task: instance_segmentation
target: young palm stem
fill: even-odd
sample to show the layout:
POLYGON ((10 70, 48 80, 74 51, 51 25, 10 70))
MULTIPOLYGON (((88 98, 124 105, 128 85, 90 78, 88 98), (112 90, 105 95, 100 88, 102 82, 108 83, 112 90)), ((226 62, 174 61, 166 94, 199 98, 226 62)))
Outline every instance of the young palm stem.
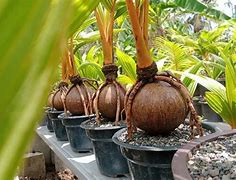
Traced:
POLYGON ((143 27, 140 23, 139 16, 140 16, 140 12, 135 6, 133 2, 133 0, 126 0, 126 2, 128 10, 129 15, 131 20, 132 28, 135 38, 136 43, 137 55, 137 64, 139 68, 145 68, 151 66, 151 65, 153 62, 150 55, 147 41, 148 41, 147 34, 148 18, 148 14, 147 10, 149 2, 148 0, 144 0, 143 8, 143 21, 142 19, 143 27), (139 15, 136 13, 139 12, 139 15))

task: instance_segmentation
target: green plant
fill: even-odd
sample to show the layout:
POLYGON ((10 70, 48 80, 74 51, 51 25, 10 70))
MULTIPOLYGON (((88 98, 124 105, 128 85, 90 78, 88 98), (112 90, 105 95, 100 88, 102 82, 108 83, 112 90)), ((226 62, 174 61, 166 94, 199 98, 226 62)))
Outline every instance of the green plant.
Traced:
POLYGON ((137 80, 136 82, 126 95, 125 102, 126 119, 128 127, 128 138, 131 139, 133 131, 135 131, 137 127, 147 133, 154 135, 171 132, 173 130, 185 119, 186 115, 190 112, 190 119, 191 129, 196 126, 200 135, 202 135, 201 125, 199 123, 199 119, 192 104, 190 96, 187 90, 179 80, 169 72, 161 73, 157 74, 157 66, 153 61, 149 51, 148 40, 148 17, 149 1, 147 0, 141 1, 137 0, 133 2, 132 0, 126 0, 126 3, 132 26, 133 33, 135 38, 137 54, 137 80))
POLYGON ((184 73, 185 76, 190 78, 194 80, 208 89, 211 92, 206 92, 206 93, 205 97, 207 102, 212 109, 221 116, 223 120, 232 126, 232 128, 236 128, 236 77, 235 56, 235 49, 230 47, 235 43, 228 43, 230 44, 223 49, 219 49, 221 55, 225 61, 226 66, 225 75, 226 83, 226 87, 225 87, 220 83, 213 79, 206 77, 198 75, 194 75, 189 73, 184 73))
POLYGON ((0 140, 2 144, 0 147, 0 175, 1 179, 8 180, 13 179, 20 161, 30 141, 38 121, 42 115, 42 108, 46 101, 47 92, 49 91, 50 85, 56 76, 56 68, 67 38, 73 34, 96 6, 99 1, 89 0, 85 2, 81 0, 72 1, 68 0, 60 1, 56 0, 50 1, 32 0, 14 1, 2 0, 0 7, 0 24, 1 28, 0 39, 1 42, 0 47, 1 56, 0 67, 0 79, 3 86, 0 91, 0 112, 1 116, 0 121, 0 140))
POLYGON ((100 85, 100 86, 96 92, 93 103, 94 103, 94 107, 96 115, 96 121, 99 125, 101 122, 101 120, 106 121, 113 121, 117 126, 121 118, 121 113, 124 108, 124 103, 125 89, 116 81, 118 69, 114 62, 114 58, 113 31, 115 20, 116 0, 104 0, 103 5, 99 5, 95 11, 95 14, 99 31, 100 32, 103 54, 104 60, 104 64, 102 68, 102 72, 104 73, 106 79, 104 83, 100 85))

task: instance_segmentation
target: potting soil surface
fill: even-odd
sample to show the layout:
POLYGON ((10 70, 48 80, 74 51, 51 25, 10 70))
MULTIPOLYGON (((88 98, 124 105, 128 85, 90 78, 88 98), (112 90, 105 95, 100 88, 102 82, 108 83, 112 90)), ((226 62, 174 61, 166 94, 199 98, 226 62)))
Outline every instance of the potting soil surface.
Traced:
MULTIPOLYGON (((138 130, 138 131, 133 133, 133 136, 131 140, 129 142, 127 136, 127 131, 123 132, 118 138, 119 141, 133 145, 141 146, 156 147, 179 147, 187 143, 191 140, 191 136, 190 129, 189 125, 185 124, 181 124, 181 125, 169 134, 163 135, 152 136, 147 134, 143 131, 142 130, 138 130)), ((210 134, 212 132, 209 130, 204 129, 204 135, 210 134)), ((200 136, 195 136, 198 137, 200 136)))
MULTIPOLYGON (((101 120, 101 122, 99 125, 95 120, 93 121, 89 121, 85 124, 87 127, 98 128, 115 127, 115 125, 116 127, 115 122, 101 120)), ((121 121, 120 120, 119 125, 124 126, 125 126, 125 122, 123 121, 121 121)))

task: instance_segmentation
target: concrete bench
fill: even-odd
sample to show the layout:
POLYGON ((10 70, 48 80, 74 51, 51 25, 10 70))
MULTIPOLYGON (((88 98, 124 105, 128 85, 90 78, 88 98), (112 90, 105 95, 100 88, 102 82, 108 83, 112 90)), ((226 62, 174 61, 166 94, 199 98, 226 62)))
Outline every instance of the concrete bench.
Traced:
POLYGON ((50 148, 63 162, 67 168, 68 168, 81 180, 129 180, 132 178, 128 177, 113 178, 102 175, 99 171, 96 163, 95 156, 93 153, 76 153, 71 150, 69 142, 63 142, 57 141, 55 136, 54 133, 50 133, 47 129, 46 126, 42 126, 37 128, 37 133, 41 138, 50 148))

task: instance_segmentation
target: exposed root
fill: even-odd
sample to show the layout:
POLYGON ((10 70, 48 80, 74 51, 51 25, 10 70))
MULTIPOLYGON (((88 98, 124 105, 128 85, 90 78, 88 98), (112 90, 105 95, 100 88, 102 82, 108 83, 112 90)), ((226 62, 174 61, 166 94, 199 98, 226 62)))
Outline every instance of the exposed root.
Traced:
POLYGON ((96 120, 97 124, 100 124, 101 123, 100 118, 98 107, 98 99, 101 91, 107 84, 107 82, 103 83, 105 84, 100 85, 100 86, 97 90, 94 100, 94 108, 96 115, 96 120))
POLYGON ((126 107, 128 99, 129 96, 134 87, 136 86, 139 81, 138 81, 126 92, 124 100, 124 109, 128 109, 126 107))
POLYGON ((65 101, 66 94, 68 90, 68 86, 67 88, 68 84, 67 83, 62 81, 63 82, 60 82, 57 88, 58 88, 54 93, 52 99, 52 106, 55 107, 54 102, 55 96, 57 92, 59 92, 61 96, 60 97, 62 101, 63 107, 65 114, 66 116, 67 110, 66 112, 65 101))
POLYGON ((84 86, 85 88, 86 93, 88 98, 88 103, 87 107, 88 107, 89 114, 92 114, 93 112, 91 104, 92 99, 87 87, 88 86, 84 86))
POLYGON ((67 110, 65 104, 66 95, 68 90, 68 88, 66 87, 61 87, 60 89, 62 102, 63 104, 65 116, 67 116, 67 110))
POLYGON ((131 87, 131 91, 126 94, 130 94, 126 96, 128 97, 127 100, 125 110, 126 108, 126 120, 128 131, 128 139, 131 139, 132 138, 132 134, 136 129, 135 125, 134 127, 133 119, 131 117, 131 110, 133 101, 136 95, 140 89, 145 83, 142 81, 138 81, 133 87, 132 89, 131 87))
POLYGON ((74 85, 77 89, 81 98, 81 99, 83 106, 85 115, 88 115, 93 113, 93 102, 94 94, 91 98, 91 95, 85 83, 89 83, 87 84, 96 90, 96 88, 93 84, 93 82, 95 82, 97 86, 98 84, 96 80, 92 80, 87 78, 82 78, 78 75, 70 77, 70 80, 73 85, 74 88, 74 85), (85 99, 85 98, 83 94, 82 93, 81 87, 79 87, 83 85, 84 86, 87 99, 88 99, 88 101, 86 104, 85 99))
POLYGON ((101 85, 98 89, 96 93, 96 95, 94 99, 94 107, 96 114, 96 120, 99 125, 101 123, 99 111, 98 106, 99 97, 101 92, 103 88, 109 84, 113 84, 115 86, 116 94, 116 113, 114 125, 118 125, 120 120, 121 115, 120 115, 122 110, 121 109, 121 98, 120 89, 124 91, 125 91, 123 87, 116 81, 118 68, 115 64, 111 63, 113 64, 105 64, 102 69, 102 71, 106 77, 106 79, 105 83, 101 85))
POLYGON ((59 89, 55 91, 54 92, 54 93, 52 97, 52 106, 54 109, 55 105, 54 102, 56 93, 60 90, 59 89))
POLYGON ((97 90, 98 86, 99 86, 97 81, 92 79, 84 78, 82 78, 83 82, 89 83, 87 84, 90 86, 95 90, 97 90), (95 82, 96 83, 96 87, 94 86, 92 82, 95 82))
POLYGON ((178 89, 184 99, 188 108, 188 110, 190 113, 190 124, 191 134, 192 138, 196 135, 194 131, 194 126, 196 127, 199 135, 202 136, 203 136, 203 130, 200 122, 200 118, 197 114, 195 109, 192 103, 192 100, 190 95, 186 87, 181 83, 180 84, 178 79, 171 76, 169 78, 168 76, 164 76, 158 75, 159 76, 155 76, 155 79, 159 81, 163 81, 168 83, 178 89))
POLYGON ((79 94, 81 98, 81 100, 83 104, 85 115, 89 115, 88 109, 87 108, 84 96, 82 93, 81 87, 78 85, 76 85, 76 87, 79 92, 79 94))
POLYGON ((120 88, 117 82, 115 81, 113 81, 114 84, 116 88, 117 102, 116 117, 115 121, 115 125, 118 125, 120 118, 120 112, 121 110, 120 109, 121 101, 119 88, 120 88))

